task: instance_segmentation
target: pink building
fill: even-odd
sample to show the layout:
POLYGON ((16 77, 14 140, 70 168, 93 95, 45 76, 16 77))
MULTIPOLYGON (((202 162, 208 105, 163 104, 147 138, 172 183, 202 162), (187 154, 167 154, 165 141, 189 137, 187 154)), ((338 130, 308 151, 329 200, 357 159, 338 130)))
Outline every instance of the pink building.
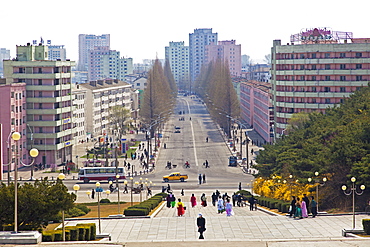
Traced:
POLYGON ((370 70, 370 46, 369 39, 354 39, 351 32, 342 32, 332 31, 326 28, 315 28, 306 30, 291 36, 291 43, 282 45, 280 40, 275 40, 273 44, 271 57, 272 57, 271 79, 274 111, 275 132, 278 138, 287 127, 288 121, 294 113, 302 112, 324 112, 328 107, 332 107, 343 102, 343 99, 362 87, 368 86, 370 79, 369 68, 370 70))
POLYGON ((272 123, 273 125, 273 110, 271 102, 271 85, 270 83, 254 81, 245 81, 240 83, 240 93, 241 113, 241 117, 243 121, 249 124, 255 131, 261 135, 266 142, 272 142, 273 140, 272 123))
POLYGON ((240 77, 241 75, 241 45, 236 45, 236 41, 235 40, 231 40, 229 41, 220 41, 219 40, 218 45, 214 44, 206 45, 205 48, 205 62, 206 64, 212 61, 218 60, 216 59, 220 57, 223 61, 227 61, 229 65, 229 69, 231 77, 240 77))
POLYGON ((17 83, 5 84, 5 79, 0 79, 0 124, 2 124, 2 136, 1 145, 3 156, 2 155, 3 165, 3 170, 5 171, 9 170, 7 165, 10 161, 10 170, 14 170, 15 163, 11 158, 15 159, 14 155, 15 149, 15 143, 11 137, 12 130, 21 133, 21 138, 18 142, 19 153, 19 157, 24 163, 29 162, 29 157, 27 149, 26 136, 26 127, 27 129, 26 120, 26 83, 17 83), (9 153, 11 149, 13 151, 13 155, 10 158, 9 153))

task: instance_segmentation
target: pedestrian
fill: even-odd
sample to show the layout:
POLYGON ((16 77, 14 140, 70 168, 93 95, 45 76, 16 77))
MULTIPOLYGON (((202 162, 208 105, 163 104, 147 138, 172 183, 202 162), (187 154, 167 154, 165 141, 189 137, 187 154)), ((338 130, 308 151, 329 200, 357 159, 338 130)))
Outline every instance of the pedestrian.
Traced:
POLYGON ((217 202, 218 214, 222 213, 221 214, 225 211, 224 202, 224 201, 220 195, 217 202))
POLYGON ((238 207, 242 207, 243 206, 242 203, 243 196, 239 193, 238 192, 237 199, 237 205, 238 207))
POLYGON ((296 202, 296 207, 294 217, 294 218, 298 217, 296 218, 302 219, 302 205, 299 197, 297 197, 296 202))
POLYGON ((178 216, 183 216, 185 212, 185 207, 183 201, 182 203, 180 198, 179 197, 177 204, 177 212, 178 216))
POLYGON ((197 205, 196 198, 193 193, 190 199, 191 205, 193 207, 195 207, 197 205))
POLYGON ((255 199, 253 195, 248 199, 248 201, 250 205, 250 211, 253 211, 254 207, 255 199))
POLYGON ((206 176, 207 175, 203 174, 203 183, 206 183, 206 176))
POLYGON ((296 208, 296 201, 297 203, 295 196, 292 196, 292 199, 290 207, 290 217, 294 216, 296 208))
POLYGON ((176 199, 174 195, 172 195, 171 200, 171 207, 174 208, 176 204, 176 199))
POLYGON ((241 182, 239 182, 239 185, 238 188, 240 192, 242 189, 241 182))
POLYGON ((168 184, 167 187, 167 192, 170 193, 171 189, 170 184, 168 184))
POLYGON ((205 193, 203 193, 201 197, 201 205, 204 207, 208 206, 207 205, 207 199, 205 195, 205 193))
POLYGON ((211 197, 212 199, 212 205, 215 206, 216 206, 217 196, 215 192, 214 191, 211 197))
POLYGON ((200 233, 199 238, 200 239, 204 239, 203 232, 206 231, 206 227, 205 226, 206 222, 205 217, 204 219, 201 213, 198 214, 197 222, 198 232, 200 233))
POLYGON ((184 189, 182 189, 181 192, 181 196, 184 196, 184 189))
POLYGON ((205 162, 205 168, 209 168, 209 164, 207 159, 205 162))
POLYGON ((226 214, 227 216, 231 216, 234 215, 232 208, 232 204, 230 203, 230 199, 227 199, 225 209, 226 207, 226 214))
POLYGON ((202 184, 202 174, 199 174, 198 178, 199 180, 199 184, 202 184))
POLYGON ((311 202, 310 204, 311 208, 312 218, 315 218, 316 217, 318 212, 317 209, 317 203, 314 199, 314 196, 311 196, 311 202))
POLYGON ((166 198, 166 205, 169 209, 171 207, 172 195, 173 197, 172 193, 169 193, 166 198))
POLYGON ((303 218, 308 218, 308 214, 306 204, 306 202, 302 199, 301 205, 302 215, 303 218))
POLYGON ((94 199, 95 194, 95 190, 93 189, 92 188, 91 198, 94 199))
POLYGON ((235 206, 235 204, 237 200, 237 195, 235 191, 234 194, 232 196, 232 202, 234 208, 235 206))
POLYGON ((206 137, 206 141, 208 144, 208 137, 206 137))
MULTIPOLYGON (((303 194, 302 203, 304 201, 305 202, 306 210, 307 214, 309 214, 309 206, 310 202, 309 199, 306 194, 303 194)), ((303 212, 303 209, 302 210, 303 212)))
POLYGON ((150 188, 151 187, 147 187, 147 194, 148 196, 152 196, 152 192, 150 188))
POLYGON ((123 194, 128 193, 128 187, 126 183, 125 185, 123 193, 125 193, 123 194))
POLYGON ((164 149, 166 149, 166 143, 164 143, 164 149))

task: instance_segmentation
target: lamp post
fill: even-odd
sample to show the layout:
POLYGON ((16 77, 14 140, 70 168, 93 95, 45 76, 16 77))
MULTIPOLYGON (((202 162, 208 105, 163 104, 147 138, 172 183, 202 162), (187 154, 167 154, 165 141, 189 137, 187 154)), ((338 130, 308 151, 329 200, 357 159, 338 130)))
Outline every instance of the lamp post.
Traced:
MULTIPOLYGON (((319 212, 319 185, 322 186, 324 186, 327 181, 327 178, 325 177, 322 179, 323 183, 320 183, 320 179, 317 178, 319 174, 318 172, 313 173, 315 174, 316 178, 315 177, 316 189, 316 194, 317 208, 317 212, 319 212)), ((312 180, 312 178, 308 178, 308 182, 311 182, 312 180)))
MULTIPOLYGON (((16 143, 15 152, 16 150, 16 160, 14 174, 14 179, 15 177, 14 184, 14 196, 15 200, 14 205, 14 233, 18 233, 18 176, 18 166, 19 158, 18 147, 17 143, 21 138, 21 134, 18 132, 13 132, 11 136, 11 137, 16 143)), ((38 156, 39 152, 36 148, 32 148, 29 153, 30 155, 33 159, 31 163, 31 164, 28 165, 24 164, 20 159, 21 164, 25 166, 32 166, 34 162, 36 157, 38 156)))
POLYGON ((354 177, 351 178, 352 185, 349 192, 348 193, 346 192, 347 188, 347 186, 346 185, 342 185, 342 187, 341 187, 345 195, 351 195, 352 193, 352 202, 353 220, 353 229, 355 229, 355 194, 358 195, 362 195, 365 189, 365 185, 361 185, 360 187, 361 191, 359 192, 357 192, 355 182, 356 182, 356 178, 354 177))
POLYGON ((118 203, 118 214, 120 214, 120 196, 119 181, 120 175, 118 174, 116 174, 116 182, 117 186, 118 198, 117 197, 118 203))
POLYGON ((130 198, 131 200, 130 199, 131 203, 131 206, 133 206, 133 193, 132 195, 133 187, 133 178, 131 175, 130 179, 131 183, 131 188, 130 193, 131 193, 130 198))
MULTIPOLYGON (((62 210, 62 241, 65 241, 65 212, 66 211, 62 210)), ((64 173, 60 173, 58 176, 58 179, 62 181, 62 184, 64 179, 65 179, 65 175, 64 173)))
POLYGON ((96 182, 96 190, 97 194, 98 206, 98 215, 99 231, 99 235, 101 232, 101 224, 100 209, 100 193, 103 192, 103 188, 101 187, 100 186, 100 182, 96 182))

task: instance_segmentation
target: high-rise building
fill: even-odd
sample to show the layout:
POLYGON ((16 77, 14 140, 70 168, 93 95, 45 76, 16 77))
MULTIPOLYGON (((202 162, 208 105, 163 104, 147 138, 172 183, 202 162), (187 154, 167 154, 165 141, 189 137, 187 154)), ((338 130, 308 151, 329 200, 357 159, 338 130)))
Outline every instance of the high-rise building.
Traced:
POLYGON ((4 61, 4 75, 6 80, 6 84, 11 84, 26 83, 26 94, 21 95, 26 97, 26 104, 25 108, 27 116, 26 120, 27 126, 27 149, 29 150, 31 146, 38 149, 40 153, 36 160, 37 163, 57 165, 72 159, 72 151, 74 130, 72 122, 73 112, 71 85, 72 76, 71 67, 76 64, 71 61, 53 61, 47 60, 48 56, 48 47, 43 45, 33 46, 28 43, 27 46, 17 46, 17 58, 14 60, 8 60, 4 61))
POLYGON ((276 136, 282 135, 292 114, 300 112, 324 112, 328 107, 332 107, 343 102, 343 99, 362 87, 368 86, 370 75, 368 71, 370 67, 370 38, 353 38, 352 32, 339 32, 330 30, 326 28, 316 28, 303 31, 297 34, 291 36, 291 42, 286 45, 282 45, 280 40, 274 40, 271 53, 272 61, 271 75, 272 91, 272 100, 274 108, 274 123, 276 136))
POLYGON ((90 51, 88 73, 88 77, 89 81, 94 81, 104 79, 115 79, 124 80, 125 75, 133 73, 133 63, 132 58, 120 58, 120 51, 111 50, 107 47, 94 47, 94 49, 90 51))
POLYGON ((229 41, 219 41, 218 44, 212 43, 210 44, 205 46, 205 62, 206 64, 219 58, 223 61, 227 62, 229 66, 229 69, 231 77, 240 77, 241 75, 241 44, 237 45, 235 40, 231 40, 229 41))
POLYGON ((65 50, 64 45, 48 45, 48 60, 49 60, 58 61, 56 60, 66 61, 66 48, 65 50))
POLYGON ((0 48, 0 78, 3 77, 3 60, 7 60, 10 59, 10 50, 8 50, 5 48, 0 48))
POLYGON ((90 50, 93 50, 95 46, 96 47, 106 46, 110 47, 110 34, 103 34, 99 36, 90 34, 80 34, 79 37, 79 53, 78 70, 81 71, 87 71, 89 66, 88 63, 90 54, 90 50))
POLYGON ((195 81, 200 72, 202 66, 205 61, 205 49, 206 45, 213 44, 217 44, 218 38, 218 33, 212 33, 212 28, 206 28, 204 29, 195 29, 194 32, 189 34, 189 54, 190 74, 191 84, 195 81))
POLYGON ((190 78, 189 63, 189 47, 184 45, 184 41, 179 42, 169 42, 169 46, 165 46, 165 59, 168 60, 171 68, 171 71, 178 86, 179 90, 189 90, 188 86, 190 78))

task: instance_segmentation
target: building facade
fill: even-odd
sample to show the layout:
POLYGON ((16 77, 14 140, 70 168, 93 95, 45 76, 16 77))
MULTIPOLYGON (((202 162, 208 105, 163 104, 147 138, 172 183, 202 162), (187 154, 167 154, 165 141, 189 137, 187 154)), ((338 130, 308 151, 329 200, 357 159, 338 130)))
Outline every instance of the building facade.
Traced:
POLYGON ((274 134, 272 129, 274 116, 271 98, 271 84, 263 82, 255 81, 244 81, 240 83, 240 92, 241 116, 242 120, 252 127, 266 142, 271 143, 273 140, 274 134))
POLYGON ((274 112, 275 132, 277 136, 282 135, 292 114, 300 112, 325 112, 326 108, 342 103, 344 98, 349 96, 355 91, 368 85, 370 78, 370 39, 354 39, 352 33, 346 32, 337 32, 321 28, 315 28, 291 36, 291 43, 286 45, 282 45, 280 40, 274 40, 272 50, 272 63, 271 76, 274 112))
POLYGON ((5 48, 0 48, 0 78, 4 77, 3 76, 3 71, 4 69, 3 64, 3 60, 9 60, 10 58, 10 50, 8 50, 5 48))
POLYGON ((64 45, 48 45, 48 60, 58 61, 56 60, 66 61, 67 57, 66 56, 66 48, 65 50, 64 45))
POLYGON ((133 62, 132 58, 120 58, 120 51, 111 50, 106 46, 104 47, 96 47, 92 50, 90 50, 88 72, 88 77, 89 81, 93 81, 105 79, 113 79, 124 80, 124 77, 128 74, 133 74, 133 62))
POLYGON ((85 113, 86 124, 85 129, 87 133, 90 133, 92 138, 95 138, 104 135, 112 134, 113 127, 110 123, 110 109, 114 106, 124 106, 132 111, 131 89, 131 85, 122 81, 114 79, 108 79, 106 80, 90 81, 89 83, 79 84, 79 88, 86 91, 86 100, 85 104, 87 105, 85 113))
POLYGON ((201 68, 205 61, 205 49, 206 45, 213 44, 217 44, 218 38, 218 33, 212 33, 212 28, 206 28, 204 29, 195 29, 194 32, 189 34, 189 57, 190 73, 191 85, 195 81, 201 70, 201 68))
POLYGON ((173 75, 179 89, 182 90, 189 90, 188 86, 190 78, 189 61, 189 47, 184 45, 183 41, 179 42, 169 42, 169 46, 165 46, 165 59, 169 61, 171 67, 171 71, 173 75))
POLYGON ((88 71, 88 66, 90 51, 94 49, 94 47, 98 47, 105 46, 110 47, 110 34, 95 35, 91 34, 80 34, 79 37, 79 57, 78 66, 77 70, 82 71, 88 71))
POLYGON ((211 43, 211 44, 205 46, 205 62, 206 64, 212 61, 216 61, 218 58, 225 62, 227 62, 229 67, 230 75, 232 77, 240 77, 241 75, 241 44, 237 45, 235 40, 231 40, 229 41, 219 41, 218 44, 211 43))
MULTIPOLYGON (((13 131, 21 133, 21 138, 18 142, 18 147, 19 157, 25 164, 31 160, 29 160, 26 134, 27 136, 26 111, 26 83, 12 83, 6 84, 6 79, 0 79, 0 102, 1 106, 0 111, 0 123, 2 126, 2 137, 1 143, 3 157, 2 170, 7 171, 12 171, 15 167, 15 157, 14 153, 16 144, 14 140, 12 140, 11 135, 13 131)), ((18 165, 20 168, 21 164, 18 165)))
POLYGON ((71 67, 76 64, 71 61, 48 61, 48 47, 43 45, 33 46, 28 43, 27 46, 17 46, 17 59, 4 61, 4 73, 6 80, 6 84, 11 84, 26 83, 26 112, 27 116, 26 121, 29 132, 27 132, 27 149, 29 150, 31 146, 39 150, 39 155, 36 160, 37 163, 48 164, 62 164, 68 160, 72 160, 72 151, 74 130, 72 122, 72 113, 73 108, 72 103, 71 80, 72 76, 71 67))

